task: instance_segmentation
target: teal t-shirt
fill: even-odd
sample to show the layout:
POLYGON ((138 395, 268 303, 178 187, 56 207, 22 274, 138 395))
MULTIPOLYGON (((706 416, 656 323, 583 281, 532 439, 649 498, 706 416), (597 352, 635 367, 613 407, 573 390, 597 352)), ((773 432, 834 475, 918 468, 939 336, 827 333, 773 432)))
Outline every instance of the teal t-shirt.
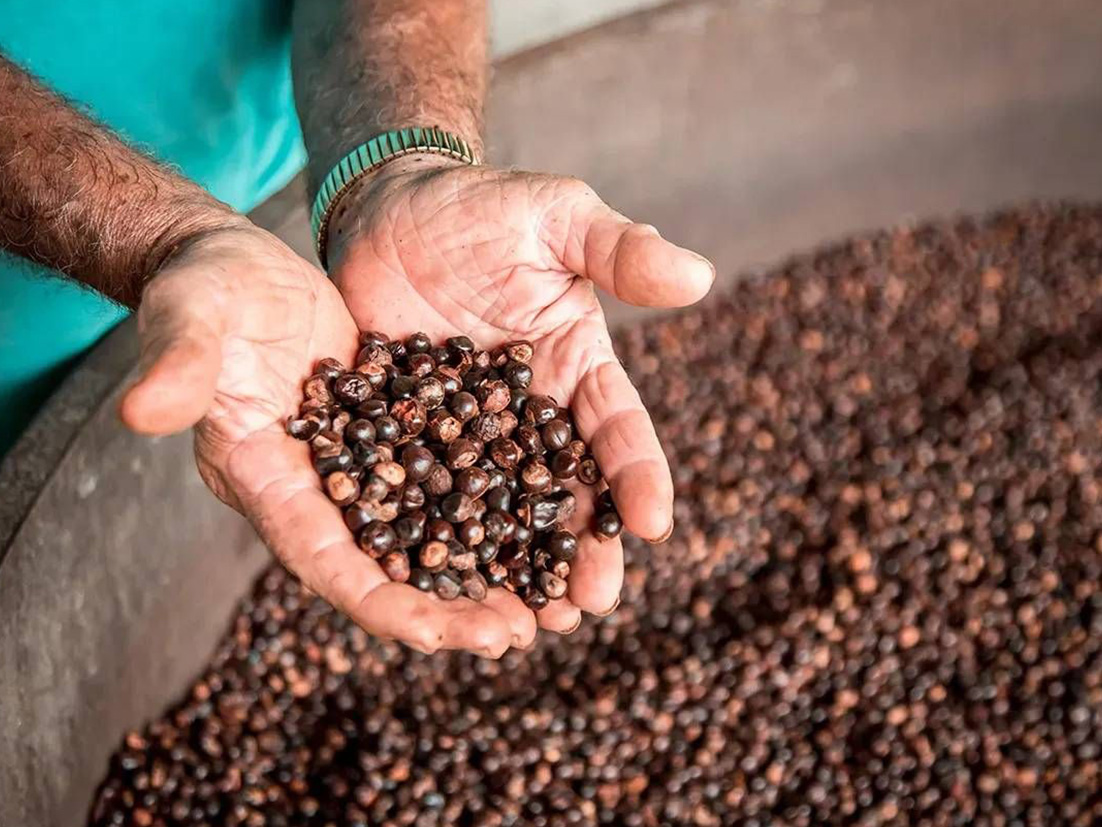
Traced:
MULTIPOLYGON (((0 14, 0 51, 141 149, 170 164, 237 209, 247 211, 287 183, 304 164, 305 154, 293 102, 290 69, 290 2, 270 0, 4 0, 0 14)), ((125 310, 75 285, 11 257, 0 257, 0 457, 75 360, 127 314, 125 310)))

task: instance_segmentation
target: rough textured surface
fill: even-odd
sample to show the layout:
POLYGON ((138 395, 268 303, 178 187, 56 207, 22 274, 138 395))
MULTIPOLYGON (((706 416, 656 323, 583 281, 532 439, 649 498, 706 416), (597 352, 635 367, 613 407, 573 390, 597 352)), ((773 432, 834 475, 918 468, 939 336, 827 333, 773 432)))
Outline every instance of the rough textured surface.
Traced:
POLYGON ((1102 414, 1102 209, 1035 210, 864 237, 794 262, 708 306, 622 334, 617 346, 657 421, 676 473, 679 526, 665 547, 630 546, 624 603, 614 616, 495 663, 463 655, 429 658, 371 640, 276 568, 260 581, 205 674, 180 705, 143 732, 129 734, 93 811, 94 825, 519 824, 764 824, 1094 825, 1102 818, 1102 414))
POLYGON ((146 440, 124 431, 115 413, 120 385, 137 355, 129 323, 113 333, 61 387, 1 470, 5 505, 22 505, 27 509, 4 556, 0 574, 0 750, 0 825, 78 824, 100 769, 121 729, 162 706, 171 687, 186 683, 226 622, 225 607, 251 579, 266 556, 247 524, 211 497, 194 470, 190 434, 159 440, 146 440))

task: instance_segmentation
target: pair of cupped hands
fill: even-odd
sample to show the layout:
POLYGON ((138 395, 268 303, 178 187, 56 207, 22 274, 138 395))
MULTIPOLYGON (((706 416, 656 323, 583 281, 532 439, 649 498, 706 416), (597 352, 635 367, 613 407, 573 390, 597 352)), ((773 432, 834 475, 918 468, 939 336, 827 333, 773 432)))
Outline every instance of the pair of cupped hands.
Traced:
POLYGON ((435 340, 464 333, 484 349, 519 338, 534 344, 535 389, 571 406, 577 426, 600 464, 627 529, 646 540, 661 541, 673 528, 673 489, 668 464, 644 405, 615 355, 594 285, 634 305, 670 307, 692 304, 709 291, 715 272, 708 260, 663 240, 653 227, 631 222, 602 202, 590 188, 575 179, 462 165, 440 158, 416 157, 389 164, 342 199, 340 216, 330 229, 329 276, 242 217, 197 235, 180 246, 146 285, 138 315, 143 354, 138 377, 121 401, 124 424, 142 434, 167 434, 195 426, 195 452, 201 476, 219 498, 247 516, 271 551, 309 588, 375 636, 399 640, 419 650, 464 649, 491 657, 532 645, 538 626, 563 634, 577 628, 583 611, 603 616, 616 607, 624 577, 620 539, 601 542, 586 528, 591 511, 582 496, 576 516, 580 542, 566 597, 535 614, 505 589, 492 589, 483 604, 461 599, 447 603, 407 585, 390 582, 377 563, 360 550, 337 509, 323 493, 305 444, 286 436, 285 421, 301 400, 301 385, 319 358, 336 357, 352 365, 360 330, 377 329, 396 337, 423 330, 435 340))

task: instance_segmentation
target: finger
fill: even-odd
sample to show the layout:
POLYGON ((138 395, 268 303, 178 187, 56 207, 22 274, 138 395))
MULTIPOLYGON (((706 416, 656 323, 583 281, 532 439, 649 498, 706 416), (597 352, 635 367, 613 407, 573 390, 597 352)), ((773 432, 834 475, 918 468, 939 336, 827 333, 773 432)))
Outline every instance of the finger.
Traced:
POLYGON ((566 269, 590 279, 604 290, 631 304, 652 307, 680 307, 695 303, 708 293, 715 278, 715 268, 706 258, 664 240, 653 226, 634 223, 603 203, 590 188, 576 181, 564 180, 561 186, 548 191, 553 195, 542 224, 546 242, 566 269))
POLYGON ((537 631, 537 625, 536 618, 532 611, 526 607, 520 598, 504 589, 489 589, 484 604, 493 609, 506 619, 512 632, 511 646, 525 650, 532 645, 537 631))
POLYGON ((580 610, 602 616, 608 614, 618 603, 624 577, 623 549, 619 538, 601 542, 594 536, 591 529, 594 509, 593 487, 587 487, 577 492, 577 505, 567 527, 578 536, 578 548, 574 559, 570 562, 571 570, 568 585, 567 601, 580 610))
POLYGON ((120 401, 119 415, 125 425, 138 433, 160 435, 177 432, 193 426, 208 410, 214 397, 221 361, 224 320, 222 309, 202 290, 180 290, 177 285, 170 284, 163 290, 151 289, 138 317, 142 348, 139 376, 120 401))
POLYGON ((250 520, 276 556, 310 588, 373 635, 402 641, 426 653, 444 649, 463 649, 498 658, 511 645, 513 634, 509 620, 490 606, 463 599, 447 602, 407 585, 391 583, 378 564, 359 549, 345 525, 339 511, 323 494, 308 462, 306 446, 288 439, 281 431, 275 430, 254 434, 238 446, 226 461, 226 472, 250 520))
POLYGON ((569 634, 577 629, 581 621, 581 610, 568 599, 551 600, 547 607, 537 612, 537 620, 540 628, 560 634, 569 634))
POLYGON ((673 485, 667 460, 650 419, 635 388, 617 360, 611 358, 589 369, 578 384, 573 401, 573 413, 580 432, 587 441, 610 487, 613 499, 627 529, 636 535, 654 542, 664 540, 673 529, 673 485))

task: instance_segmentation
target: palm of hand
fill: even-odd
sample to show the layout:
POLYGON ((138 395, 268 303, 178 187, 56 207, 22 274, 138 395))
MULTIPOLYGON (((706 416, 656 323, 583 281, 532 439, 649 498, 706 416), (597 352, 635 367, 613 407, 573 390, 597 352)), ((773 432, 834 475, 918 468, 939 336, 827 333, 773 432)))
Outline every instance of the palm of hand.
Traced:
POLYGON ((331 355, 350 364, 357 348, 357 328, 338 291, 324 275, 269 235, 254 229, 216 233, 191 246, 163 269, 147 288, 139 316, 145 370, 123 400, 120 415, 133 430, 164 434, 195 424, 196 460, 202 477, 221 499, 244 513, 276 556, 308 586, 373 634, 403 641, 423 651, 456 645, 496 657, 513 643, 530 640, 535 628, 530 618, 511 623, 495 609, 462 601, 446 605, 405 585, 391 584, 376 562, 359 550, 337 509, 323 494, 306 445, 286 435, 284 421, 299 406, 302 383, 318 360, 331 355))
MULTIPOLYGON (((487 348, 515 338, 534 343, 535 389, 571 406, 579 429, 595 451, 628 528, 646 538, 660 538, 672 527, 672 486, 666 461, 639 397, 616 359, 593 281, 638 304, 681 304, 696 300, 712 283, 708 263, 663 241, 652 228, 632 224, 608 209, 588 188, 574 180, 463 167, 398 177, 396 183, 366 194, 335 226, 338 237, 332 275, 359 327, 400 335, 422 330, 435 340, 462 333, 487 348), (686 275, 690 277, 672 286, 668 278, 686 275)), ((580 497, 574 528, 582 539, 567 598, 538 613, 542 627, 562 631, 576 626, 581 610, 604 614, 614 606, 624 577, 620 540, 599 542, 589 529, 590 498, 580 497)), ((527 610, 514 595, 495 595, 495 607, 519 629, 527 610)))

